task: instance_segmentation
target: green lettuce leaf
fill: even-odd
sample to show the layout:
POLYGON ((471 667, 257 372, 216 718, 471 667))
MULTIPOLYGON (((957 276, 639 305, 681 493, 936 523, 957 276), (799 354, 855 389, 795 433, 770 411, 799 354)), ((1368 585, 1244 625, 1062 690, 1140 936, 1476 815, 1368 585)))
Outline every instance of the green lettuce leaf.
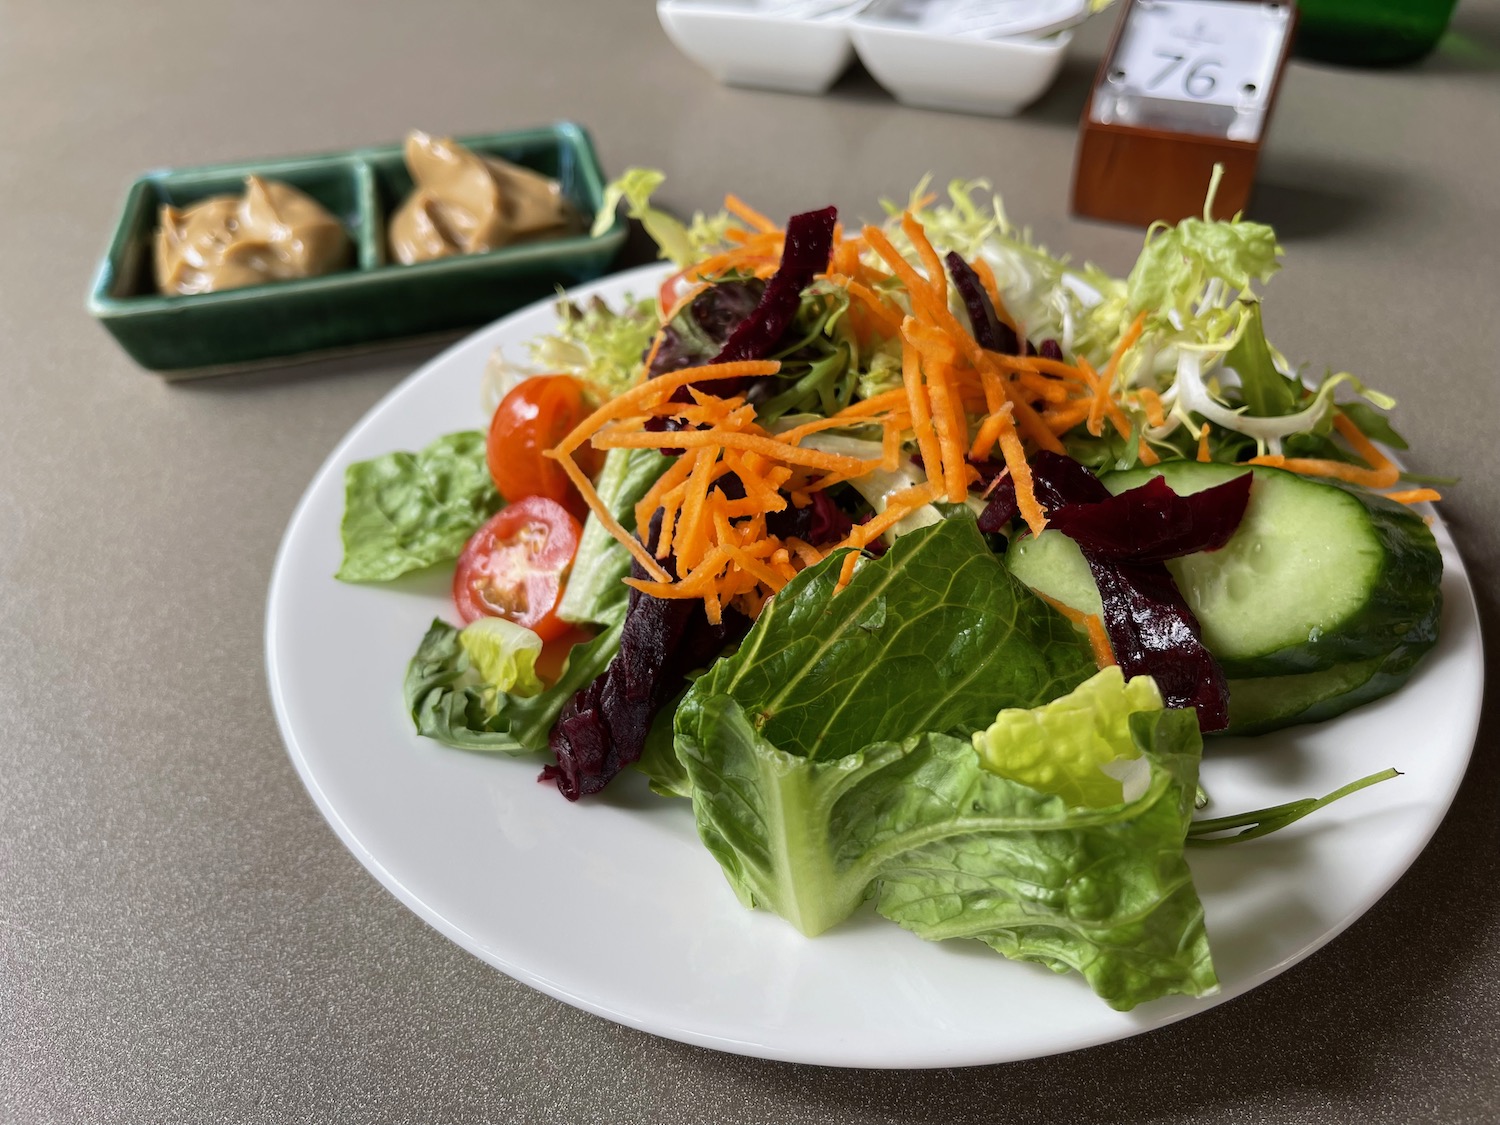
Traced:
POLYGON ((653 169, 632 168, 606 186, 601 206, 596 216, 592 233, 597 236, 612 224, 616 208, 623 200, 628 218, 638 220, 659 248, 661 257, 669 259, 681 268, 693 263, 725 245, 724 232, 730 224, 730 218, 722 213, 709 218, 698 213, 690 225, 686 225, 669 214, 650 205, 650 197, 666 179, 663 173, 653 169))
POLYGON ((1238 374, 1240 395, 1250 414, 1258 416, 1283 416, 1297 411, 1303 395, 1302 383, 1282 374, 1276 367, 1272 352, 1264 334, 1259 301, 1247 301, 1241 331, 1225 355, 1224 362, 1238 374))
POLYGON ((963 936, 980 940, 1008 957, 1079 972, 1105 1001, 1122 1010, 1170 994, 1200 995, 1216 988, 1199 902, 1181 854, 1195 792, 1200 741, 1192 712, 1154 710, 1135 715, 1126 726, 1125 745, 1146 763, 1146 786, 1133 800, 1097 809, 1072 807, 1064 799, 991 772, 968 741, 933 732, 875 744, 833 761, 814 761, 771 744, 735 698, 712 694, 679 714, 677 748, 689 776, 700 835, 744 903, 774 910, 810 936, 838 923, 870 896, 881 914, 930 941, 963 936))
POLYGON ((1281 251, 1271 226, 1242 220, 1218 221, 1188 217, 1174 226, 1156 224, 1150 229, 1141 252, 1126 281, 1128 316, 1143 310, 1159 313, 1175 309, 1183 318, 1193 317, 1209 286, 1216 281, 1229 291, 1224 295, 1231 300, 1249 288, 1254 281, 1267 281, 1279 267, 1277 259, 1281 251))
POLYGON ((486 616, 469 623, 460 631, 459 642, 472 668, 490 689, 519 696, 533 696, 544 690, 545 686, 536 673, 536 662, 542 651, 543 642, 540 636, 530 629, 504 618, 486 616))
POLYGON ((834 597, 843 552, 801 573, 770 602, 735 655, 717 662, 693 687, 679 712, 679 733, 699 700, 720 693, 739 700, 768 740, 791 752, 815 760, 836 760, 878 740, 901 739, 925 731, 969 733, 992 722, 999 708, 1039 704, 1072 689, 1095 670, 1089 644, 1058 614, 1016 581, 985 545, 971 514, 964 508, 953 517, 901 537, 884 557, 861 564, 845 591, 834 597))
POLYGON ((461 640, 461 630, 435 618, 408 667, 404 685, 404 701, 419 734, 460 749, 518 754, 546 750, 550 729, 568 699, 602 672, 619 647, 620 624, 615 624, 590 641, 573 647, 557 682, 539 693, 524 696, 498 691, 479 674, 461 640))
POLYGON ((402 574, 456 558, 472 533, 503 506, 485 464, 485 434, 465 431, 440 437, 418 453, 396 452, 348 466, 345 473, 345 505, 341 528, 343 559, 335 576, 345 582, 374 582, 391 580, 402 574))
POLYGON ((1011 708, 1001 711, 992 725, 972 737, 983 764, 992 772, 1062 798, 1072 807, 1101 808, 1135 798, 1134 787, 1144 779, 1134 764, 1141 759, 1128 734, 1131 714, 1162 710, 1164 703, 1155 682, 1145 675, 1126 682, 1118 666, 1105 669, 1067 695, 1035 708, 1011 708))
POLYGON ((581 305, 565 299, 557 302, 558 326, 531 343, 531 366, 538 372, 570 374, 584 381, 601 400, 615 396, 631 386, 658 326, 653 300, 627 300, 617 309, 597 297, 581 305))
POLYGON ((806 570, 771 601, 737 652, 722 659, 694 683, 676 711, 674 748, 685 778, 657 766, 652 775, 659 790, 691 795, 700 836, 743 902, 775 911, 810 936, 823 932, 872 897, 879 912, 925 938, 975 937, 1010 957, 1078 971, 1108 1003, 1123 1009, 1170 993, 1200 994, 1215 987, 1198 900, 1181 854, 1196 791, 1201 741, 1193 713, 1165 711, 1149 679, 1126 684, 1117 670, 1095 675, 1087 645, 1058 614, 1014 584, 985 546, 966 510, 901 538, 882 558, 862 564, 845 590, 834 596, 839 556, 806 570), (1042 769, 1035 751, 1053 742, 1065 750, 1042 769))
MULTIPOLYGON (((562 620, 577 624, 616 624, 624 619, 630 589, 622 581, 630 573, 631 553, 615 539, 592 512, 586 520, 564 593, 556 612, 562 620)), ((653 449, 614 449, 607 454, 595 487, 602 502, 628 533, 636 531, 635 506, 672 461, 653 449)))

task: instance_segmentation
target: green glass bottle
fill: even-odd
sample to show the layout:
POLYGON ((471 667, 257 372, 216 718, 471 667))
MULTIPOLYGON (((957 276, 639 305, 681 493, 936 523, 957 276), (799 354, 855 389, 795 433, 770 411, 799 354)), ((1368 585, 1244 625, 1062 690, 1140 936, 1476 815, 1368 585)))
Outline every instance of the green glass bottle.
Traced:
POLYGON ((1446 29, 1457 0, 1299 0, 1300 23, 1294 50, 1298 56, 1341 64, 1369 66, 1396 66, 1420 60, 1433 50, 1446 29))

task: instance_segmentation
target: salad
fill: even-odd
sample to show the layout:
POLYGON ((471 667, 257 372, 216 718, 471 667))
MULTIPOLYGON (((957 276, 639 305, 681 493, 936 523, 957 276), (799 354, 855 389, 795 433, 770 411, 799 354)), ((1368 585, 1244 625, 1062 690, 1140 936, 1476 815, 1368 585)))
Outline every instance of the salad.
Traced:
POLYGON ((1153 230, 1126 278, 1050 255, 1012 225, 981 183, 953 183, 942 202, 921 186, 880 224, 845 228, 830 207, 777 224, 731 196, 721 213, 682 223, 649 204, 661 175, 636 170, 610 188, 674 263, 659 292, 616 308, 559 302, 560 323, 521 366, 497 356, 487 373, 489 426, 348 467, 340 579, 373 583, 432 566, 452 566, 455 618, 434 621, 410 662, 403 693, 418 733, 460 749, 539 757, 542 778, 570 800, 587 799, 626 769, 642 771, 659 795, 691 801, 700 838, 744 904, 772 910, 810 936, 837 925, 864 904, 926 939, 976 938, 1006 956, 1077 973, 1114 1008, 1218 987, 1185 849, 1262 836, 1394 771, 1356 779, 1333 795, 1202 820, 1199 760, 1218 733, 1251 734, 1330 717, 1397 689, 1436 640, 1442 563, 1427 523, 1408 506, 1437 494, 1401 471, 1379 447, 1403 445, 1383 413, 1395 404, 1345 372, 1308 380, 1267 342, 1257 290, 1278 268, 1275 235, 1262 224, 1191 219, 1153 230))

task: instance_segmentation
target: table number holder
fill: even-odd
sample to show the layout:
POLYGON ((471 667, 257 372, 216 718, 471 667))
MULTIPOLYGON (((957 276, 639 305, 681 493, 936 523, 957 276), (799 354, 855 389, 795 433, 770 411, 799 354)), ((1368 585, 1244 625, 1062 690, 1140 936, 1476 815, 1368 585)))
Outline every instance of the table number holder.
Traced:
POLYGON ((1243 209, 1249 199, 1258 158, 1298 23, 1295 5, 1285 0, 1127 0, 1096 77, 1083 115, 1074 171, 1072 210, 1080 216, 1145 226, 1157 220, 1173 223, 1201 212, 1214 164, 1225 168, 1213 205, 1214 218, 1225 218, 1243 209))

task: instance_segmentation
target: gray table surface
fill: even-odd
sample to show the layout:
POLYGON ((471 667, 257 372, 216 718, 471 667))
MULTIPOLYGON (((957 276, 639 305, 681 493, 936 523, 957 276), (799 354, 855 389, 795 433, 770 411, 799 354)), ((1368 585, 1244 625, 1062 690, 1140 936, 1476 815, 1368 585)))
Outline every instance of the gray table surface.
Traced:
MULTIPOLYGON (((7 1122, 1026 1122, 1493 1122, 1500 1118, 1500 826, 1493 690, 1472 767, 1446 823, 1406 877, 1343 937, 1263 988, 1196 1018, 1131 1040, 1025 1064, 942 1072, 852 1072, 770 1063, 708 1052, 612 1025, 517 985, 433 932, 379 886, 334 837, 299 784, 274 723, 261 657, 265 594, 278 539, 304 487, 337 438, 431 349, 172 386, 136 368, 84 314, 82 297, 128 180, 142 169, 387 142, 411 128, 476 133, 569 117, 589 126, 611 171, 642 163, 670 172, 662 200, 680 211, 711 207, 730 189, 776 216, 834 201, 847 214, 873 215, 877 196, 902 197, 919 177, 990 176, 1042 241, 1121 271, 1133 260, 1139 232, 1070 219, 1066 199, 1077 120, 1109 21, 1084 31, 1055 89, 1013 121, 906 110, 857 69, 821 100, 722 88, 674 51, 646 2, 167 2, 139 5, 0 2, 0 803, 0 1118, 7 1122)), ((1500 5, 1464 2, 1440 54, 1414 70, 1365 72, 1293 63, 1263 161, 1253 215, 1278 225, 1289 267, 1272 285, 1267 320, 1290 356, 1354 370, 1398 397, 1416 469, 1464 475, 1442 507, 1477 585, 1486 630, 1496 627, 1500 287, 1500 5)))

